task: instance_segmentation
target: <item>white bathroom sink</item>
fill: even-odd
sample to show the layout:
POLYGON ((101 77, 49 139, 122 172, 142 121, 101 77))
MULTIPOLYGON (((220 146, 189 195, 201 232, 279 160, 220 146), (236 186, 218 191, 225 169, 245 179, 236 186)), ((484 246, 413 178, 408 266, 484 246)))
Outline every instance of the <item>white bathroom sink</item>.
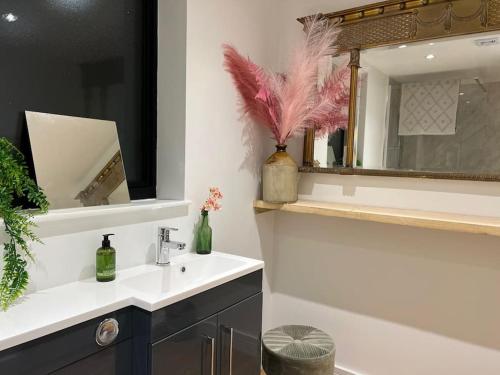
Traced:
POLYGON ((264 268, 264 263, 258 260, 221 253, 213 253, 209 255, 199 255, 191 253, 172 258, 170 266, 142 265, 118 271, 116 281, 101 283, 92 278, 63 285, 26 295, 21 302, 14 305, 6 312, 0 312, 0 350, 4 350, 92 319, 129 306, 136 306, 150 312, 157 310, 264 268))
POLYGON ((194 285, 216 278, 220 275, 245 266, 246 262, 238 259, 234 259, 214 254, 206 256, 193 255, 177 257, 172 260, 170 265, 162 266, 149 266, 150 271, 140 275, 127 278, 119 283, 123 285, 143 293, 154 295, 160 295, 183 289, 190 288, 194 285))
POLYGON ((119 285, 131 289, 136 299, 135 304, 150 311, 154 310, 196 294, 248 273, 250 268, 256 270, 262 268, 262 261, 219 253, 214 253, 207 255, 200 255, 189 253, 172 259, 170 265, 163 266, 151 265, 136 268, 134 274, 130 275, 124 272, 118 280, 119 285))

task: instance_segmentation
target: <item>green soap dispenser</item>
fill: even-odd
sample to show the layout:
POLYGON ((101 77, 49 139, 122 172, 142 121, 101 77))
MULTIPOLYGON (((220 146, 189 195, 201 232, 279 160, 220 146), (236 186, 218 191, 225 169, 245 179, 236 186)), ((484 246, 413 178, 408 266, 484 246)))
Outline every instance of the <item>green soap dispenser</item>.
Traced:
POLYGON ((105 234, 102 242, 102 246, 97 250, 96 257, 96 280, 99 282, 106 282, 113 281, 116 276, 116 252, 110 243, 109 237, 115 234, 105 234))

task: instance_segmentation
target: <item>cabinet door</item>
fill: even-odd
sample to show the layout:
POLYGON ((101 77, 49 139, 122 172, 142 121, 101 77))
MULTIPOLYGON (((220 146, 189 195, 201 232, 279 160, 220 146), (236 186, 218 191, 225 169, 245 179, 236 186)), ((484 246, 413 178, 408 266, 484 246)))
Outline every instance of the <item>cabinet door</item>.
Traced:
POLYGON ((219 327, 220 347, 219 370, 219 375, 259 375, 261 366, 261 336, 262 314, 262 292, 224 311, 219 314, 219 327))
POLYGON ((132 374, 132 347, 131 340, 127 340, 120 343, 109 347, 99 352, 65 367, 52 373, 52 375, 128 375, 132 374))
POLYGON ((217 350, 216 342, 217 328, 217 317, 214 316, 156 343, 152 344, 152 375, 215 375, 217 350))

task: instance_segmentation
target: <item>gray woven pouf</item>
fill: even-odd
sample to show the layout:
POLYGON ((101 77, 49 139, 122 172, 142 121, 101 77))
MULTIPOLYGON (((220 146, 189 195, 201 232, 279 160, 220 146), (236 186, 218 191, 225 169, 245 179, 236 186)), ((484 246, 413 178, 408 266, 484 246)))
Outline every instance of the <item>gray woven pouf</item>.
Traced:
POLYGON ((267 375, 333 375, 335 364, 335 344, 329 335, 322 331, 313 327, 292 325, 279 327, 266 332, 263 337, 263 367, 267 375))

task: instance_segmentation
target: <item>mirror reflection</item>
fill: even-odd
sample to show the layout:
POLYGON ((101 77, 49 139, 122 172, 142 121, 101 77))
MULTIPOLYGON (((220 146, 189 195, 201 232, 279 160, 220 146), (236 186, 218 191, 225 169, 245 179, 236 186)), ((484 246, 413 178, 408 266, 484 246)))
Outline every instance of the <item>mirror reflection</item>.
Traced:
POLYGON ((398 170, 487 174, 500 174, 500 60, 500 34, 483 34, 366 50, 361 52, 361 61, 359 99, 356 133, 355 158, 358 167, 369 169, 393 169, 398 170))
MULTIPOLYGON (((314 145, 314 167, 341 167, 345 165, 346 149, 346 143, 347 131, 339 128, 336 132, 328 134, 316 134, 314 145)), ((339 72, 344 69, 349 69, 348 64, 350 60, 350 54, 344 54, 327 58, 319 73, 319 86, 323 83, 325 78, 331 70, 339 72)), ((345 107, 342 112, 344 119, 341 127, 347 129, 349 107, 349 103, 345 102, 345 107)), ((350 83, 350 73, 344 76, 344 85, 349 91, 350 83)))
POLYGON ((26 112, 26 116, 37 182, 44 190, 52 209, 94 206, 100 205, 130 203, 130 199, 115 122, 49 114, 33 112, 26 112))

